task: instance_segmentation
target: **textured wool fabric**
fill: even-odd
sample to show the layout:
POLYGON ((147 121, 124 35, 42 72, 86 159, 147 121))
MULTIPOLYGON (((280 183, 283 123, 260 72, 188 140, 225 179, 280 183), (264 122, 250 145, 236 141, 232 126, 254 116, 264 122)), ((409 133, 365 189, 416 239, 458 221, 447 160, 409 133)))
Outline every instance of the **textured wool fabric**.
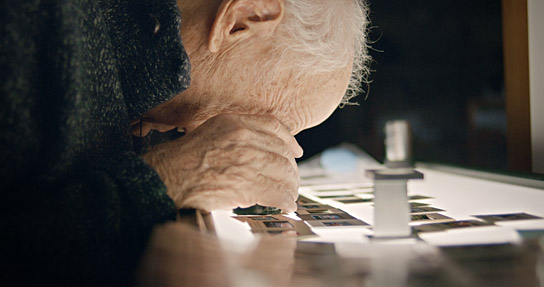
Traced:
MULTIPOLYGON (((154 106, 171 98, 188 87, 190 73, 189 62, 179 35, 180 16, 175 0, 70 0, 19 0, 2 2, 0 13, 1 44, 0 49, 0 121, 2 128, 0 135, 0 184, 2 208, 2 269, 46 276, 41 282, 54 282, 71 280, 75 283, 129 283, 152 227, 158 223, 175 219, 175 207, 158 175, 131 148, 131 138, 128 132, 129 123, 154 106)), ((29 278, 13 277, 21 282, 29 278)))

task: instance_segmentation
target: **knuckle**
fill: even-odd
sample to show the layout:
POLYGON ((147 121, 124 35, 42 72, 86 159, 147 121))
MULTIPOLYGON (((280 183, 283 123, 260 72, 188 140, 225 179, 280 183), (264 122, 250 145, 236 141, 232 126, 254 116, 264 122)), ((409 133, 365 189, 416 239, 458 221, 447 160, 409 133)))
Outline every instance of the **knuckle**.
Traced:
POLYGON ((292 164, 290 160, 286 157, 273 153, 269 153, 268 159, 269 158, 270 158, 269 162, 274 165, 277 169, 278 171, 282 171, 280 172, 290 177, 297 175, 292 164))
POLYGON ((275 183, 275 189, 280 195, 285 196, 287 195, 285 194, 291 194, 298 191, 298 181, 284 178, 279 181, 275 183))
POLYGON ((260 165, 264 167, 264 165, 274 165, 274 166, 278 165, 278 155, 272 152, 267 151, 265 150, 261 150, 257 148, 250 148, 254 150, 256 157, 256 163, 260 163, 260 165))
POLYGON ((284 160, 286 161, 285 167, 286 165, 287 171, 287 173, 291 176, 299 178, 298 177, 298 167, 296 163, 292 158, 289 157, 285 158, 284 156, 284 160))
POLYGON ((298 179, 293 181, 290 181, 287 187, 287 190, 291 193, 298 193, 299 183, 298 179))
POLYGON ((290 149, 287 145, 287 143, 280 138, 276 137, 272 137, 274 138, 270 141, 277 147, 279 147, 282 156, 283 155, 285 157, 289 157, 292 155, 290 149))
POLYGON ((275 119, 271 119, 271 126, 274 132, 279 133, 281 133, 283 131, 283 127, 281 123, 277 120, 275 119))
POLYGON ((292 167, 291 163, 287 157, 276 155, 276 160, 280 166, 287 168, 292 169, 292 167))
POLYGON ((293 159, 290 160, 292 164, 292 169, 297 178, 299 177, 299 169, 297 164, 295 160, 293 159))
POLYGON ((275 118, 271 116, 261 116, 260 119, 261 122, 270 130, 276 133, 277 133, 281 132, 282 128, 282 124, 275 118))
POLYGON ((229 140, 236 141, 246 141, 250 138, 252 133, 250 130, 243 126, 236 126, 235 128, 234 126, 230 132, 226 134, 226 136, 229 140))

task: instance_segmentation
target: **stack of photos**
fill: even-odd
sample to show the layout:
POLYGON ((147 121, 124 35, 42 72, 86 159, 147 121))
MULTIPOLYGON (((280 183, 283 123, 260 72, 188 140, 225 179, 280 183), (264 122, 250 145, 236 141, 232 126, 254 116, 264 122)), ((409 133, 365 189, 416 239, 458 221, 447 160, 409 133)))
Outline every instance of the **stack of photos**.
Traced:
POLYGON ((262 215, 258 216, 239 216, 233 217, 241 221, 248 223, 253 233, 257 233, 273 235, 279 235, 292 237, 296 237, 299 239, 303 239, 316 236, 304 222, 295 220, 291 218, 281 215, 262 215))

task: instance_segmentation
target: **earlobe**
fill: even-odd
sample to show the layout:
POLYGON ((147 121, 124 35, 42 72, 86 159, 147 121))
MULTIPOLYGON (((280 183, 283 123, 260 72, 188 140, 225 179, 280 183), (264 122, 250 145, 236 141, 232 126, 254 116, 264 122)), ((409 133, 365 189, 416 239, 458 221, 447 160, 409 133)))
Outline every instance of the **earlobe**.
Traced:
POLYGON ((217 52, 227 45, 236 42, 242 41, 251 37, 268 35, 274 32, 283 18, 284 12, 284 0, 223 0, 219 7, 213 24, 210 33, 208 41, 208 49, 213 53, 217 52))

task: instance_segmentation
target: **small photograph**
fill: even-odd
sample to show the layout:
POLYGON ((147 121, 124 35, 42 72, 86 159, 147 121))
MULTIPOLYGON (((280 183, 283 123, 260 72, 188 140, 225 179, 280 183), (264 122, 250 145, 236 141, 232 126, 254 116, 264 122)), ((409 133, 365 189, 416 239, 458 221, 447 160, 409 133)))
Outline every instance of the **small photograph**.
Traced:
POLYGON ((295 230, 267 230, 266 233, 273 235, 285 235, 289 236, 298 237, 300 234, 295 230))
POLYGON ((508 214, 504 214, 482 215, 477 215, 473 216, 476 217, 486 221, 486 222, 493 223, 501 221, 525 220, 534 219, 542 219, 542 217, 540 217, 533 215, 525 213, 510 213, 508 214))
POLYGON ((315 209, 323 207, 323 205, 321 204, 299 204, 298 207, 298 209, 315 209))
POLYGON ((489 223, 481 221, 475 220, 464 220, 462 221, 456 221, 443 223, 423 224, 425 225, 414 226, 413 229, 417 232, 430 232, 443 231, 448 229, 463 228, 470 228, 483 226, 487 226, 494 225, 489 223))
POLYGON ((330 220, 349 219, 353 219, 355 218, 346 213, 336 213, 334 214, 302 214, 298 215, 298 217, 305 221, 318 220, 330 220))
POLYGON ((371 226, 367 223, 363 221, 355 219, 351 219, 347 220, 338 220, 320 221, 316 220, 306 221, 309 225, 315 228, 325 228, 330 227, 328 228, 337 227, 360 227, 362 226, 369 227, 371 226))
POLYGON ((315 188, 313 189, 317 192, 345 192, 353 190, 350 188, 344 188, 328 189, 319 189, 315 188))
POLYGON ((373 198, 347 198, 343 199, 334 199, 337 201, 346 204, 364 203, 369 203, 373 202, 373 198))
POLYGON ((263 221, 277 221, 278 219, 274 217, 268 216, 258 216, 254 217, 247 217, 252 220, 263 221))
POLYGON ((328 213, 335 213, 331 210, 327 209, 308 209, 310 210, 306 210, 309 214, 313 214, 328 213))
POLYGON ((331 226, 353 226, 353 223, 352 223, 348 221, 331 221, 327 222, 323 222, 323 225, 326 226, 330 227, 331 226))
POLYGON ((321 214, 319 215, 311 215, 312 218, 316 220, 330 220, 339 219, 343 219, 343 217, 337 214, 321 214))
POLYGON ((310 209, 306 211, 310 214, 318 214, 323 213, 321 214, 332 213, 338 213, 334 210, 325 209, 327 210, 322 209, 319 209, 313 210, 310 209))
POLYGON ((308 198, 302 195, 299 195, 299 196, 297 200, 297 204, 311 204, 316 203, 315 201, 308 198))
POLYGON ((331 207, 327 208, 308 209, 298 210, 295 212, 297 215, 310 214, 322 214, 341 213, 346 213, 342 211, 342 210, 331 207))
POLYGON ((298 210, 317 209, 330 209, 334 207, 328 206, 330 205, 315 203, 316 204, 311 203, 313 204, 299 204, 298 206, 298 210))
POLYGON ((445 210, 428 206, 419 206, 417 207, 411 207, 410 212, 411 215, 425 214, 434 213, 445 210))
POLYGON ((424 214, 420 215, 411 215, 411 221, 426 220, 430 220, 433 219, 428 216, 424 214))
POLYGON ((344 198, 357 198, 352 194, 343 194, 339 195, 324 195, 316 196, 322 199, 327 199, 344 198))
POLYGON ((361 199, 360 197, 352 196, 348 197, 345 197, 333 198, 333 200, 341 202, 348 201, 355 201, 361 199))
POLYGON ((428 206, 431 204, 426 203, 416 202, 409 202, 411 208, 414 207, 428 206))
MULTIPOLYGON (((232 217, 242 222, 259 221, 276 221, 281 220, 276 217, 268 215, 262 215, 260 216, 234 216, 232 217)), ((280 215, 275 215, 278 216, 280 215)))
MULTIPOLYGON (((411 209, 413 208, 427 206, 431 205, 427 203, 415 202, 409 202, 410 207, 411 209)), ((371 205, 374 206, 374 204, 371 205)))
POLYGON ((286 221, 270 221, 272 222, 264 221, 266 222, 262 222, 266 227, 267 228, 293 228, 293 226, 290 222, 286 221))
POLYGON ((493 225, 485 222, 473 220, 467 220, 465 221, 458 221, 447 223, 442 223, 445 225, 449 228, 462 228, 469 227, 486 226, 493 225))
POLYGON ((411 195, 413 196, 409 196, 409 200, 412 201, 426 199, 431 199, 432 197, 425 196, 421 195, 411 195))
POLYGON ((438 213, 429 213, 425 214, 411 214, 411 220, 410 225, 415 225, 431 223, 452 222, 456 221, 452 218, 443 215, 438 213))

